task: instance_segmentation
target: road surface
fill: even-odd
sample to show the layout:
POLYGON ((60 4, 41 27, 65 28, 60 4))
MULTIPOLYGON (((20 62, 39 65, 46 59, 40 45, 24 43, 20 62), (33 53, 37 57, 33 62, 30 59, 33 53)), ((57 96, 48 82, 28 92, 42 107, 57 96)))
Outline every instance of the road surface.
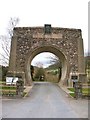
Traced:
POLYGON ((5 100, 5 98, 2 102, 2 114, 3 118, 80 118, 82 117, 87 118, 88 114, 88 102, 85 100, 73 100, 73 99, 68 97, 66 93, 60 89, 57 85, 52 83, 47 83, 47 82, 45 83, 35 83, 34 87, 33 88, 30 93, 30 96, 26 98, 22 99, 5 100))

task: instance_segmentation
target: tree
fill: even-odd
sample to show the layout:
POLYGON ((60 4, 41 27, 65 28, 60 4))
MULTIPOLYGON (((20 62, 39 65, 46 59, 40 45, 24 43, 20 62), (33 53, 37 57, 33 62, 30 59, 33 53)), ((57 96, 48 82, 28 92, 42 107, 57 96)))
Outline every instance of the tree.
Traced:
POLYGON ((8 66, 9 61, 10 51, 11 39, 13 35, 13 30, 15 26, 16 26, 19 21, 19 19, 17 18, 10 18, 10 19, 7 30, 7 34, 5 35, 1 35, 0 38, 1 45, 2 49, 2 53, 0 53, 0 57, 1 59, 0 60, 1 64, 6 65, 4 66, 8 66))
MULTIPOLYGON (((43 79, 44 81, 45 75, 45 71, 43 67, 43 63, 39 62, 37 62, 35 67, 34 74, 33 78, 34 76, 33 80, 42 80, 43 79)), ((32 69, 34 69, 33 67, 32 69)), ((31 66, 32 66, 32 65, 31 64, 31 66)))
POLYGON ((33 80, 34 68, 32 65, 30 67, 32 80, 33 80))
POLYGON ((59 74, 58 78, 58 82, 61 78, 62 70, 62 64, 60 60, 57 56, 53 55, 53 56, 48 57, 50 63, 57 67, 58 69, 59 74))
POLYGON ((35 75, 34 79, 42 81, 41 80, 43 79, 44 81, 45 77, 45 70, 42 68, 38 68, 35 74, 35 75))
POLYGON ((86 69, 90 69, 90 56, 86 56, 85 59, 85 67, 86 69))
POLYGON ((43 68, 43 63, 39 62, 37 62, 36 65, 38 68, 43 68))
POLYGON ((2 66, 0 66, 0 74, 1 76, 0 80, 5 81, 6 81, 6 76, 8 71, 8 67, 2 66))
POLYGON ((59 67, 62 67, 60 59, 56 56, 54 55, 52 56, 46 57, 49 59, 49 63, 54 64, 59 67))

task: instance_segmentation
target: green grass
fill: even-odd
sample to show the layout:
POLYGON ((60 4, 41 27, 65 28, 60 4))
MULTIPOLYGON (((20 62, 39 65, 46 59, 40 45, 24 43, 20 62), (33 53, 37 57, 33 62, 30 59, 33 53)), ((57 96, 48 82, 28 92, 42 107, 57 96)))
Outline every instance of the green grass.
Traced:
POLYGON ((5 95, 10 95, 8 96, 12 95, 12 96, 16 95, 16 90, 2 90, 0 93, 0 95, 4 96, 5 95))
POLYGON ((22 97, 26 96, 27 94, 27 92, 23 92, 22 97))
MULTIPOLYGON (((10 84, 10 86, 5 84, 7 83, 5 82, 0 81, 0 95, 3 96, 12 96, 12 97, 16 95, 16 86, 11 86, 10 84)), ((24 92, 22 93, 22 97, 23 97, 28 93, 24 92)))
POLYGON ((75 97, 75 94, 74 93, 70 93, 71 96, 74 97, 75 97))
MULTIPOLYGON (((86 96, 90 95, 90 88, 82 88, 82 95, 86 95, 86 96)), ((72 91, 70 92, 75 92, 75 89, 73 88, 68 88, 68 90, 72 91)), ((70 94, 73 98, 75 95, 75 93, 70 93, 70 94)))
MULTIPOLYGON (((82 88, 82 92, 90 92, 90 88, 82 88)), ((67 89, 73 92, 75 92, 75 88, 69 88, 67 89)))
POLYGON ((4 81, 0 81, 0 85, 3 85, 4 84, 5 86, 6 82, 4 81))
POLYGON ((76 90, 74 88, 68 88, 68 90, 71 90, 69 91, 73 92, 76 90))
POLYGON ((2 81, 0 81, 0 95, 4 96, 8 95, 6 96, 12 96, 16 95, 16 86, 10 86, 6 85, 6 82, 2 81))
POLYGON ((85 94, 90 94, 90 88, 84 88, 83 90, 82 88, 82 93, 85 94))
POLYGON ((16 90, 16 86, 0 86, 0 89, 5 90, 3 89, 8 90, 10 89, 11 90, 16 90))

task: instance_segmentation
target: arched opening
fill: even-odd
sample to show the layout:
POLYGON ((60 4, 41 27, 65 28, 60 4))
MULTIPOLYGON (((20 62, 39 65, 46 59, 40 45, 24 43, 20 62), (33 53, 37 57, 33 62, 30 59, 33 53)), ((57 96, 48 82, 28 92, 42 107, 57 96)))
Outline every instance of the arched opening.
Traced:
POLYGON ((38 81, 49 82, 58 83, 60 81, 62 72, 62 64, 60 59, 54 54, 50 52, 42 52, 35 56, 31 62, 30 68, 31 76, 33 81, 38 81))
POLYGON ((62 53, 64 52, 62 52, 58 49, 56 47, 50 46, 41 46, 43 47, 39 47, 34 49, 29 53, 27 57, 28 57, 27 61, 26 62, 25 75, 26 73, 26 84, 31 85, 32 85, 32 78, 30 72, 31 74, 30 70, 30 66, 31 62, 35 56, 39 54, 39 53, 46 52, 50 52, 54 54, 59 58, 62 63, 62 73, 61 78, 59 82, 64 82, 62 81, 66 80, 67 72, 68 72, 67 65, 67 59, 65 55, 62 53))

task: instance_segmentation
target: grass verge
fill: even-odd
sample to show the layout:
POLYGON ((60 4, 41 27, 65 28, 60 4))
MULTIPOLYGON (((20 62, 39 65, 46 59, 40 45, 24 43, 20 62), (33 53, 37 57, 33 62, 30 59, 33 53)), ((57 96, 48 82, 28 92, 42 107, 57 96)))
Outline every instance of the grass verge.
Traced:
MULTIPOLYGON (((82 96, 90 96, 90 88, 82 88, 82 96)), ((75 88, 68 88, 69 92, 70 91, 74 93, 69 93, 73 98, 75 95, 75 88)))

